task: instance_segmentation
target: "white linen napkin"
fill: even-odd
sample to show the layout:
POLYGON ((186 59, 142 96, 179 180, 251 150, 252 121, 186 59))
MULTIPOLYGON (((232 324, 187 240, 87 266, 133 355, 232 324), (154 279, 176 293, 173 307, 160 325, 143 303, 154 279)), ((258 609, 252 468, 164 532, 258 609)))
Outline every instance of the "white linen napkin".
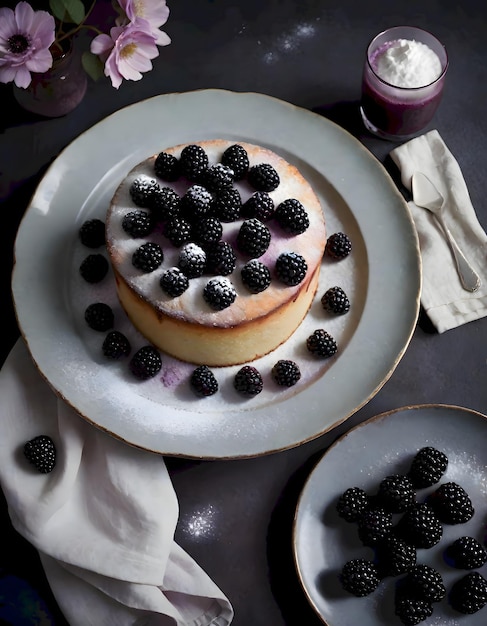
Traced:
POLYGON ((444 211, 444 218, 454 238, 470 263, 482 279, 482 284, 476 292, 470 293, 462 288, 450 247, 434 216, 428 211, 415 205, 413 201, 408 203, 418 232, 423 268, 423 280, 421 298, 422 306, 439 333, 443 332, 487 315, 487 236, 479 222, 471 202, 467 187, 458 163, 436 129, 403 144, 391 151, 390 156, 399 168, 403 185, 411 191, 411 178, 414 172, 419 171, 427 175, 446 200, 444 211))
POLYGON ((33 364, 21 338, 11 352, 0 373, 0 483, 6 498, 12 523, 16 530, 38 549, 46 575, 58 603, 70 626, 228 626, 233 618, 233 610, 227 598, 203 570, 173 539, 179 512, 177 499, 162 456, 133 447, 98 429, 81 418, 52 392, 33 364), (57 462, 52 472, 42 475, 24 458, 23 447, 25 442, 42 433, 54 439, 57 451, 57 462))

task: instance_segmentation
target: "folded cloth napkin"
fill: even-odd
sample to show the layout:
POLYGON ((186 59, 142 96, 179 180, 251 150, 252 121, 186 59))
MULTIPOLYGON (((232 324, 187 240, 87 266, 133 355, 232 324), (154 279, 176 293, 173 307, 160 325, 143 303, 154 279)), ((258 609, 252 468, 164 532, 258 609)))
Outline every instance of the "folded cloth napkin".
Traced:
POLYGON ((19 339, 0 372, 0 483, 6 499, 11 520, 16 530, 37 548, 53 593, 68 622, 73 626, 229 626, 233 617, 233 608, 218 587, 188 554, 174 542, 174 534, 179 512, 177 499, 163 459, 160 455, 135 448, 90 425, 54 394, 33 365, 23 341, 19 339), (54 440, 57 452, 56 466, 49 474, 39 473, 23 455, 24 443, 38 435, 47 435, 54 440))
POLYGON ((444 219, 465 256, 481 278, 482 284, 476 292, 470 293, 463 289, 457 273, 452 253, 443 231, 432 214, 428 211, 415 205, 412 201, 408 203, 418 232, 423 266, 423 280, 421 298, 422 306, 439 333, 487 315, 487 237, 478 220, 470 199, 467 187, 458 163, 436 129, 403 144, 391 151, 390 156, 399 168, 403 185, 411 191, 411 176, 418 171, 426 174, 445 198, 444 219))

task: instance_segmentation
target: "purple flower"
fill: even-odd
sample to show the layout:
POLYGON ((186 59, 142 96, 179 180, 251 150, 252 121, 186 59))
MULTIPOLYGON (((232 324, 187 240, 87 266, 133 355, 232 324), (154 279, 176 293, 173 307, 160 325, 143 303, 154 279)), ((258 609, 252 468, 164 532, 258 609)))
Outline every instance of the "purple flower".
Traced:
MULTIPOLYGON (((169 36, 164 32, 158 29, 167 22, 170 11, 166 4, 166 0, 118 0, 118 3, 129 21, 134 22, 137 18, 141 18, 147 21, 150 25, 150 32, 157 37, 156 45, 163 46, 171 43, 169 36)), ((117 25, 124 25, 127 23, 123 21, 117 21, 117 25)))
POLYGON ((157 35, 153 33, 147 20, 137 17, 134 21, 124 26, 113 27, 110 31, 110 36, 103 34, 95 37, 91 43, 90 49, 92 53, 99 56, 105 64, 104 74, 111 79, 112 86, 118 89, 123 79, 136 81, 142 79, 142 73, 152 70, 151 59, 157 57, 159 53, 157 46, 157 35))
POLYGON ((55 22, 53 17, 45 11, 34 11, 27 2, 19 2, 14 10, 7 8, 0 8, 0 82, 6 83, 14 81, 18 87, 27 88, 31 81, 31 72, 46 72, 52 65, 52 56, 49 49, 55 38, 55 22))

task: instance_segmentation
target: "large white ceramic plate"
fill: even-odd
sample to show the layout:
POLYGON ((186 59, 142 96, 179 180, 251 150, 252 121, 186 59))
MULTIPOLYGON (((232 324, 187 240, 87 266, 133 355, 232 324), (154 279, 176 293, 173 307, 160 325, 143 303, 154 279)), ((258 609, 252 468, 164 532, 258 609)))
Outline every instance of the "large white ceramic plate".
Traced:
MULTIPOLYGON (((373 558, 372 550, 361 545, 356 532, 356 525, 347 523, 340 519, 335 508, 338 497, 349 487, 357 486, 372 494, 376 492, 379 481, 387 475, 406 472, 415 453, 424 446, 432 446, 443 451, 449 459, 448 468, 440 482, 455 481, 466 490, 473 502, 476 512, 468 523, 453 526, 443 525, 443 536, 439 543, 429 550, 418 550, 417 561, 437 568, 441 573, 447 589, 467 572, 450 567, 444 562, 443 551, 448 544, 463 535, 471 535, 484 542, 487 518, 487 417, 477 412, 459 407, 442 405, 423 405, 401 408, 375 417, 350 430, 329 448, 311 473, 300 496, 294 521, 293 548, 298 574, 309 601, 327 626, 349 626, 354 623, 363 626, 401 626, 400 620, 394 615, 393 590, 397 578, 386 578, 372 594, 364 598, 356 598, 342 590, 337 577, 344 563, 353 558, 373 558)), ((445 600, 434 604, 434 614, 423 624, 441 626, 484 626, 487 622, 487 607, 474 615, 464 616, 452 609, 445 600)), ((417 501, 422 501, 437 485, 417 492, 417 501)), ((478 571, 487 578, 487 564, 478 571)))
MULTIPOLYGON (((93 424, 136 446, 166 454, 198 458, 231 458, 256 456, 296 446, 333 428, 370 400, 391 375, 409 343, 417 319, 421 278, 418 240, 407 206, 382 165, 352 136, 321 116, 264 95, 213 90, 158 96, 120 110, 81 135, 61 153, 43 178, 20 226, 15 249, 13 293, 19 325, 35 363, 57 393, 93 424), (319 293, 336 283, 345 287, 352 301, 352 311, 339 319, 325 319, 318 297, 303 325, 284 346, 257 363, 265 378, 265 391, 250 401, 242 401, 231 386, 232 368, 217 370, 221 391, 212 397, 197 401, 188 391, 187 373, 182 364, 166 359, 162 375, 144 383, 137 382, 126 375, 126 365, 109 364, 100 357, 101 338, 83 322, 85 304, 103 298, 117 308, 113 282, 88 292, 77 270, 87 250, 81 251, 77 233, 83 221, 94 216, 103 219, 114 189, 135 164, 168 146, 218 137, 268 146, 297 166, 313 185, 322 203, 329 234, 342 229, 352 237, 354 252, 339 264, 324 261, 319 293), (338 356, 318 364, 301 347, 312 326, 326 327, 340 343, 338 356), (303 370, 303 380, 290 390, 278 390, 268 372, 278 358, 297 358, 303 370)), ((127 327, 121 311, 116 311, 117 324, 127 327)), ((132 333, 134 345, 144 340, 132 333)))

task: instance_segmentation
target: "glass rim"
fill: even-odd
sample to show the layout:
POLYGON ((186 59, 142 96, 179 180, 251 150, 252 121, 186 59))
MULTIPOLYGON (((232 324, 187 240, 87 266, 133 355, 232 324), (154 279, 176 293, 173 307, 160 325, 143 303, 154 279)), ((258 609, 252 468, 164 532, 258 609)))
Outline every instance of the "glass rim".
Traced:
POLYGON ((385 85, 394 89, 411 92, 427 88, 432 86, 439 82, 445 75, 449 66, 449 59, 446 47, 437 37, 430 32, 419 27, 405 25, 401 26, 389 27, 374 36, 369 42, 367 49, 366 59, 368 67, 374 76, 378 80, 385 85), (443 49, 445 56, 445 63, 439 76, 434 80, 427 84, 415 87, 406 87, 395 85, 380 77, 373 68, 370 62, 370 49, 373 43, 380 37, 391 31, 404 28, 422 32, 429 36, 438 42, 439 46, 443 49))

